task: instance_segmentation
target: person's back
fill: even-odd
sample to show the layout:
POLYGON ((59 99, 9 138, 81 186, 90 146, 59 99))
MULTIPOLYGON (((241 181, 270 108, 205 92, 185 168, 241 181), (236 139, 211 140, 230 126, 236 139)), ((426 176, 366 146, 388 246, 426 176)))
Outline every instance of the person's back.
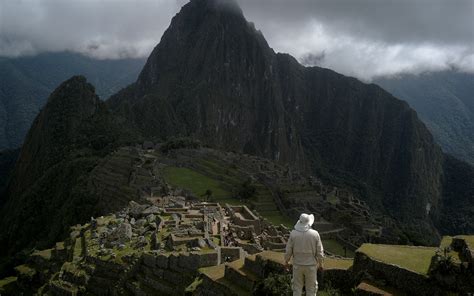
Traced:
POLYGON ((316 254, 320 253, 323 257, 322 250, 322 245, 320 237, 318 232, 314 229, 310 229, 306 231, 293 230, 290 234, 290 239, 293 243, 293 264, 300 265, 316 265, 318 262, 316 254))
POLYGON ((290 259, 293 258, 293 282, 292 280, 293 295, 297 296, 301 295, 303 286, 306 286, 306 295, 316 295, 318 286, 317 279, 317 273, 318 265, 321 270, 323 267, 323 263, 324 253, 322 243, 318 232, 310 227, 314 221, 314 216, 312 215, 302 214, 294 229, 291 233, 286 248, 285 261, 288 265, 290 259))

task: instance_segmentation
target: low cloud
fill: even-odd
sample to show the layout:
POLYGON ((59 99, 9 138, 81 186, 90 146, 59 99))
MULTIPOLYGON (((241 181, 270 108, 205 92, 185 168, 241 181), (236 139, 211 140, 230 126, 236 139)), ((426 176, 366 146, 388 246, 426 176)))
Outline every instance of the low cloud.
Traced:
MULTIPOLYGON (((455 69, 474 73, 474 0, 251 0, 238 0, 248 20, 252 21, 263 32, 270 44, 275 50, 292 54, 304 64, 322 66, 368 81, 377 76, 455 69)), ((0 4, 0 56, 14 57, 48 51, 75 51, 99 58, 147 57, 185 0, 4 0, 0 4)))
POLYGON ((11 57, 35 54, 41 52, 71 51, 78 52, 98 58, 146 57, 159 41, 162 34, 169 24, 173 15, 177 13, 185 1, 171 0, 66 0, 2 0, 0 4, 0 55, 11 57))

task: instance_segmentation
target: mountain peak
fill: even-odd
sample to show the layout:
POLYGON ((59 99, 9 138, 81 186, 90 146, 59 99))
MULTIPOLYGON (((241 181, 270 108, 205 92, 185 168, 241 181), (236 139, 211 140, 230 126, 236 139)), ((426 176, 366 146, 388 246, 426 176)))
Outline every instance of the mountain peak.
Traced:
POLYGON ((255 29, 254 25, 246 20, 241 9, 235 0, 192 0, 183 6, 181 10, 172 20, 170 25, 163 35, 159 44, 155 47, 139 77, 137 83, 144 95, 151 88, 155 88, 158 84, 167 82, 161 80, 165 73, 173 72, 181 76, 178 80, 191 79, 211 70, 219 72, 227 71, 234 67, 240 67, 237 71, 241 74, 256 69, 241 69, 255 63, 264 63, 266 68, 259 69, 262 73, 254 75, 263 75, 263 71, 269 71, 269 60, 273 59, 274 53, 261 33, 255 29), (252 56, 253 61, 242 64, 243 60, 248 59, 249 51, 253 51, 252 56))
POLYGON ((86 99, 94 105, 97 105, 99 99, 95 94, 95 90, 94 86, 88 83, 86 78, 82 75, 78 75, 70 78, 59 85, 54 91, 49 98, 47 104, 53 103, 60 99, 63 103, 68 100, 71 103, 78 99, 86 99))
POLYGON ((219 11, 223 11, 236 13, 242 15, 243 15, 243 13, 239 5, 236 0, 191 0, 188 4, 183 7, 184 10, 188 6, 194 9, 196 8, 212 10, 219 11))
POLYGON ((100 100, 96 94, 93 86, 89 84, 84 76, 75 76, 65 81, 58 86, 49 97, 45 106, 38 115, 34 121, 26 138, 20 154, 20 160, 16 168, 17 175, 23 177, 23 186, 19 187, 19 191, 25 190, 30 185, 43 173, 46 168, 62 159, 67 152, 68 146, 77 135, 78 131, 83 127, 84 122, 92 117, 99 109, 101 104, 100 100))

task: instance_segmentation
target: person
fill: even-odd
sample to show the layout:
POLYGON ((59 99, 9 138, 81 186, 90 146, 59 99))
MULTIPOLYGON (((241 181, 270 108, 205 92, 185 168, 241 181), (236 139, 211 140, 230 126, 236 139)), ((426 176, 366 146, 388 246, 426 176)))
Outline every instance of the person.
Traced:
POLYGON ((324 250, 319 233, 311 227, 314 222, 314 216, 303 213, 300 217, 290 234, 286 247, 285 260, 286 268, 289 269, 289 262, 292 257, 293 259, 293 273, 292 284, 293 296, 301 296, 303 287, 305 285, 306 292, 306 296, 315 296, 318 290, 317 271, 323 272, 324 250))

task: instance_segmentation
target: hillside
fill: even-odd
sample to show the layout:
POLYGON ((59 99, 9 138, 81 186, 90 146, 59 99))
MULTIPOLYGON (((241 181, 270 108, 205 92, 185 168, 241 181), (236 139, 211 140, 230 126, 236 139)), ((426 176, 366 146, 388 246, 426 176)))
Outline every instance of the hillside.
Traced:
POLYGON ((84 75, 96 88, 98 96, 104 99, 108 97, 135 80, 144 63, 144 59, 100 60, 92 59, 79 54, 65 52, 61 53, 45 53, 30 57, 10 58, 0 58, 0 150, 8 148, 19 148, 22 144, 25 137, 34 119, 46 102, 49 95, 60 83, 74 75, 84 75))
POLYGON ((20 150, 4 150, 0 152, 0 208, 3 203, 6 189, 9 182, 10 176, 16 161, 20 150))
POLYGON ((111 202, 105 203, 101 209, 94 206, 103 198, 92 190, 88 177, 92 169, 111 151, 119 145, 135 140, 135 135, 126 127, 112 117, 104 104, 95 93, 94 87, 86 82, 85 77, 77 76, 62 83, 50 96, 47 103, 33 123, 13 169, 4 202, 0 212, 0 260, 12 260, 14 255, 27 247, 46 246, 63 235, 69 226, 85 219, 91 215, 114 207, 124 205, 111 202))
POLYGON ((418 75, 402 75, 398 77, 390 77, 377 79, 375 82, 399 98, 408 102, 412 108, 414 108, 433 135, 435 139, 441 146, 445 152, 474 165, 474 74, 456 72, 455 70, 432 73, 426 73, 418 75))
POLYGON ((411 108, 376 85, 369 85, 326 69, 315 67, 305 68, 289 55, 276 53, 270 48, 261 32, 245 19, 241 10, 234 1, 214 1, 191 0, 174 18, 160 41, 151 54, 137 81, 107 101, 108 106, 117 114, 141 131, 145 137, 159 141, 177 135, 194 137, 213 147, 261 156, 282 162, 297 163, 299 167, 335 183, 351 185, 359 189, 365 200, 382 209, 405 226, 412 238, 421 237, 426 234, 426 239, 436 237, 432 219, 437 214, 441 193, 442 153, 429 132, 411 108), (432 211, 426 211, 428 204, 432 211))

